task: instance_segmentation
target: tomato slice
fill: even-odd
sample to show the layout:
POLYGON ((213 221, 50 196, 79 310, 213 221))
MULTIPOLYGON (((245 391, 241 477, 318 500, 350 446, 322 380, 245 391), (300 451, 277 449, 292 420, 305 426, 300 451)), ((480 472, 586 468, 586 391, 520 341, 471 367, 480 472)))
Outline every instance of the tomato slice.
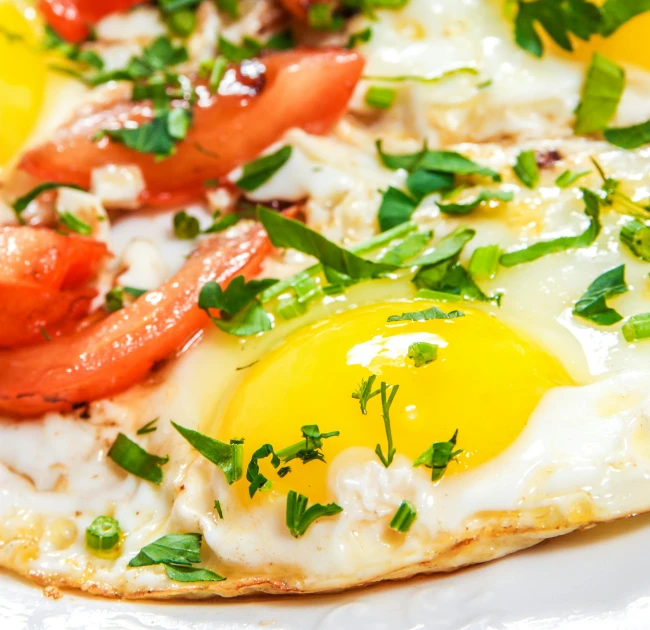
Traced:
POLYGON ((89 35, 92 27, 103 18, 113 13, 124 11, 142 2, 144 0, 39 0, 39 9, 48 23, 61 38, 73 43, 77 43, 86 39, 89 35))
POLYGON ((0 347, 12 347, 43 340, 43 330, 50 335, 56 334, 61 323, 82 318, 89 312, 91 300, 98 292, 83 286, 95 276, 107 251, 105 244, 84 237, 60 235, 50 230, 24 227, 0 227, 0 347))
POLYGON ((258 223, 248 222, 204 241, 179 272, 159 288, 140 297, 131 305, 68 337, 60 337, 38 346, 0 352, 0 411, 15 417, 35 416, 50 411, 69 411, 86 403, 118 393, 142 380, 154 364, 168 357, 181 348, 210 320, 197 306, 200 289, 205 282, 216 281, 225 286, 234 276, 241 275, 249 278, 257 273, 270 248, 270 243, 262 227, 258 223))
POLYGON ((337 50, 297 50, 270 55, 258 61, 245 62, 238 75, 241 81, 235 82, 236 71, 225 77, 221 92, 230 89, 230 94, 211 95, 205 87, 199 87, 200 98, 194 112, 194 123, 185 140, 178 144, 175 155, 158 162, 154 156, 137 152, 107 138, 97 141, 91 140, 98 130, 143 123, 154 117, 150 102, 122 102, 97 111, 60 129, 51 140, 27 153, 21 163, 21 167, 43 180, 73 183, 89 188, 92 169, 110 164, 140 166, 146 185, 141 201, 153 205, 165 205, 189 202, 202 194, 207 180, 224 176, 237 166, 253 159, 291 128, 298 127, 315 134, 325 134, 342 116, 363 69, 364 61, 357 53, 337 50))

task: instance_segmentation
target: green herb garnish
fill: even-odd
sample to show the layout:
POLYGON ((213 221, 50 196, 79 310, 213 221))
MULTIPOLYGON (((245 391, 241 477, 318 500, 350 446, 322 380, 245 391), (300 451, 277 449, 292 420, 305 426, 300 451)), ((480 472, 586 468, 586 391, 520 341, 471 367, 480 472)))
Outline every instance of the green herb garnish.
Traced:
POLYGON ((421 367, 436 360, 438 349, 437 345, 424 342, 415 342, 408 347, 408 357, 414 361, 415 367, 421 367))
POLYGON ((561 188, 567 188, 577 181, 579 179, 591 173, 591 171, 587 171, 573 172, 569 170, 565 170, 561 175, 559 175, 555 181, 556 185, 561 188))
POLYGON ((388 322, 403 321, 426 321, 440 319, 452 319, 462 317, 465 315, 460 311, 456 310, 446 313, 437 307, 435 306, 428 309, 420 311, 403 313, 400 315, 396 315, 390 316, 387 320, 388 322))
POLYGON ((108 452, 108 457, 114 461, 117 465, 134 475, 159 485, 163 479, 163 472, 161 467, 169 461, 169 457, 160 457, 149 453, 122 433, 119 433, 116 439, 108 452))
POLYGON ((390 528, 401 533, 407 533, 416 519, 417 513, 413 504, 408 501, 404 500, 399 507, 392 519, 389 525, 390 528))
POLYGON ((352 394, 352 398, 359 400, 361 413, 365 415, 367 414, 367 405, 370 399, 380 394, 380 390, 378 389, 373 391, 372 388, 377 376, 372 375, 367 379, 363 379, 357 389, 352 394))
POLYGON ((394 458, 396 451, 393 445, 393 440, 390 419, 390 408, 400 385, 388 385, 384 381, 380 385, 380 390, 382 409, 382 417, 387 438, 387 456, 384 456, 381 445, 377 444, 375 452, 386 468, 390 466, 394 458), (386 394, 389 387, 391 390, 390 395, 386 394))
POLYGON ((364 102, 369 106, 378 109, 387 110, 393 105, 397 95, 397 93, 395 89, 378 86, 370 86, 366 92, 364 102))
POLYGON ((112 517, 104 516, 99 516, 86 528, 85 537, 86 546, 93 551, 104 552, 111 550, 118 546, 121 540, 121 530, 118 521, 112 517))
POLYGON ((650 227, 636 219, 633 219, 622 226, 619 235, 621 242, 638 258, 645 261, 650 262, 650 227))
POLYGON ((517 157, 513 170, 521 182, 527 187, 533 189, 538 185, 540 178, 540 174, 535 151, 531 150, 527 150, 520 153, 517 157))
POLYGON ((607 326, 617 323, 623 319, 619 313, 606 304, 606 299, 628 292, 628 287, 624 278, 625 265, 621 265, 602 274, 591 283, 586 291, 576 303, 573 309, 574 314, 600 325, 607 326))
POLYGON ((157 431, 157 423, 160 417, 157 417, 152 420, 144 425, 139 429, 137 430, 136 435, 143 435, 151 433, 157 431))
POLYGON ((628 343, 639 341, 650 338, 650 313, 642 313, 629 317, 624 323, 622 327, 622 332, 624 337, 628 343))
POLYGON ((247 192, 254 191, 267 181, 278 171, 285 165, 290 158, 292 153, 292 147, 287 145, 275 152, 257 159, 244 165, 242 177, 235 183, 239 188, 247 192))
POLYGON ((308 502, 307 497, 292 490, 287 494, 286 519, 286 524, 292 536, 298 538, 305 534, 310 525, 318 519, 327 516, 333 516, 343 511, 343 508, 334 503, 326 504, 328 505, 315 504, 307 508, 308 502))
POLYGON ((458 430, 457 429, 451 439, 445 442, 436 442, 417 458, 413 463, 413 467, 424 466, 431 469, 432 473, 431 479, 435 482, 441 479, 444 475, 450 462, 455 460, 458 455, 463 452, 462 449, 454 450, 456 445, 458 430))

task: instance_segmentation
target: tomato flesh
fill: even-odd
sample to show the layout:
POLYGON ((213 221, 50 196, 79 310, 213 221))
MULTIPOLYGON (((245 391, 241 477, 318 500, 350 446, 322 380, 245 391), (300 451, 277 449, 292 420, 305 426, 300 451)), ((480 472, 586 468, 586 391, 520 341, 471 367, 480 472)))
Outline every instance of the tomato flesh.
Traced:
POLYGON ((88 312, 92 298, 98 294, 95 290, 84 286, 95 276, 107 251, 105 244, 84 237, 60 235, 50 230, 24 226, 0 228, 0 323, 0 347, 12 347, 45 340, 43 335, 55 335, 59 329, 60 324, 84 317, 88 312))
POLYGON ((204 241, 179 272, 159 288, 140 297, 132 304, 70 336, 57 338, 38 346, 15 349, 0 352, 0 412, 16 417, 37 416, 49 411, 69 411, 86 403, 118 393, 141 381, 156 363, 173 355, 209 322, 206 314, 198 308, 198 295, 203 284, 214 280, 225 286, 234 276, 243 275, 248 279, 257 273, 270 248, 268 237, 259 224, 250 221, 204 241))
POLYGON ((90 34, 92 27, 103 18, 113 13, 124 11, 142 2, 144 0, 39 0, 39 9, 45 18, 47 22, 60 37, 72 43, 78 43, 85 40, 90 34))
POLYGON ((342 115, 362 72, 364 61, 357 53, 337 50, 294 50, 265 57, 233 71, 231 77, 260 72, 259 76, 244 83, 237 82, 230 88, 236 93, 211 95, 205 86, 199 88, 200 98, 194 112, 194 123, 184 141, 178 144, 174 155, 158 162, 153 155, 138 152, 105 137, 98 142, 91 140, 99 130, 143 123, 152 120, 153 110, 150 102, 120 102, 99 110, 60 129, 50 141, 28 152, 22 159, 21 167, 43 180, 72 183, 89 188, 92 170, 109 164, 136 165, 142 170, 146 188, 139 201, 153 205, 170 205, 192 201, 203 194, 207 181, 224 176, 236 167, 255 158, 290 129, 296 127, 314 134, 327 133, 342 115))

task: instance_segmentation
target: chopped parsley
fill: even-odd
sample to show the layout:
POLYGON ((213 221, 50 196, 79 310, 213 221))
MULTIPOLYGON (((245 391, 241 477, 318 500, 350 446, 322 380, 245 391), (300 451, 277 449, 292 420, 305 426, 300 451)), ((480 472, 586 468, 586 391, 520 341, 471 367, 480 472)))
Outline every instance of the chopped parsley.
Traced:
POLYGON ((366 92, 364 100, 367 105, 376 109, 386 110, 391 108, 395 101, 397 96, 396 90, 380 86, 370 86, 366 92))
POLYGON ((580 102, 576 110, 576 116, 575 133, 582 134, 605 130, 616 112, 625 84, 625 71, 606 57, 594 52, 583 88, 580 102))
POLYGON ((259 460, 271 457, 271 465, 276 469, 280 466, 281 460, 275 453, 272 445, 267 443, 263 445, 254 452, 248 465, 246 474, 246 478, 249 483, 249 495, 252 499, 258 490, 267 490, 271 488, 271 482, 260 472, 259 465, 259 460))
POLYGON ((320 432, 318 425, 305 425, 300 428, 304 439, 275 453, 284 464, 295 459, 299 459, 305 464, 317 460, 325 463, 324 455, 321 450, 323 444, 323 440, 341 435, 339 431, 333 431, 325 433, 320 432))
POLYGON ((536 152, 532 150, 528 150, 520 153, 517 157, 513 170, 521 182, 527 187, 533 189, 538 185, 540 178, 539 168, 537 162, 536 152))
POLYGON ((229 485, 237 481, 242 477, 243 471, 243 440, 231 440, 230 445, 195 431, 179 425, 172 421, 171 424, 200 454, 220 468, 224 474, 229 485))
POLYGON ((446 313, 437 307, 434 306, 428 309, 420 311, 403 313, 400 315, 396 315, 390 316, 387 320, 388 322, 403 321, 415 321, 413 322, 427 321, 439 319, 452 319, 465 316, 463 312, 456 310, 446 313))
POLYGON ((83 188, 74 184, 70 184, 54 182, 45 182, 35 187, 24 195, 18 198, 13 202, 12 207, 18 219, 22 221, 22 214, 32 202, 42 194, 48 191, 60 188, 69 188, 83 191, 83 188))
POLYGON ((200 562, 200 552, 202 535, 197 533, 181 533, 179 534, 168 534, 147 545, 128 563, 128 567, 140 567, 160 564, 164 566, 168 578, 175 581, 186 582, 223 581, 223 577, 207 569, 192 566, 200 562))
POLYGON ((455 449, 458 433, 457 429, 453 436, 447 442, 438 442, 434 443, 414 461, 413 467, 424 466, 431 469, 431 478, 434 482, 440 480, 444 475, 450 462, 455 461, 456 457, 463 452, 462 449, 455 449))
POLYGON ((376 379, 376 375, 372 375, 367 379, 363 379, 356 390, 352 393, 352 398, 359 400, 361 413, 365 415, 367 414, 367 405, 370 399, 380 394, 379 389, 373 391, 372 389, 374 382, 376 379))
POLYGON ((387 456, 384 455, 381 445, 377 444, 375 452, 386 468, 390 466, 394 458, 396 451, 393 444, 393 439, 390 418, 390 408, 400 385, 388 385, 384 381, 380 385, 380 392, 382 408, 382 417, 387 438, 387 456), (387 392, 389 387, 391 391, 389 396, 387 392))
POLYGON ((287 145, 272 154, 266 155, 244 165, 242 177, 235 183, 239 188, 247 192, 254 191, 266 182, 287 163, 292 154, 292 147, 287 145))
POLYGON ((619 128, 609 128, 604 131, 604 136, 607 141, 614 145, 628 150, 635 149, 650 143, 650 120, 639 124, 631 126, 619 128))
POLYGON ((337 515, 344 510, 338 504, 332 503, 325 505, 319 504, 315 504, 307 508, 308 502, 307 497, 292 490, 287 494, 286 515, 286 524, 292 536, 298 538, 305 534, 310 525, 322 517, 337 515))
POLYGON ((298 221, 284 217, 279 213, 260 207, 258 211, 258 218, 265 228, 273 245, 277 247, 289 247, 316 257, 324 266, 329 267, 354 279, 371 278, 383 273, 395 270, 395 266, 371 261, 362 258, 351 252, 340 247, 298 221))
POLYGON ((404 500, 399 507, 392 519, 389 525, 390 528, 401 533, 407 533, 416 519, 417 513, 413 504, 408 501, 404 500))
POLYGON ((408 357, 414 361, 415 367, 421 367, 435 361, 437 357, 438 347, 437 345, 426 342, 415 342, 408 347, 408 357))
POLYGON ((108 457, 114 461, 117 465, 134 475, 151 482, 159 485, 163 479, 163 472, 161 467, 169 461, 169 457, 160 457, 149 453, 122 433, 119 433, 116 439, 108 452, 108 457))
POLYGON ((220 35, 218 42, 218 47, 220 54, 224 56, 229 62, 238 63, 256 57, 261 52, 263 45, 252 37, 247 36, 243 37, 242 42, 238 45, 220 35))
POLYGON ((351 34, 346 45, 346 48, 351 49, 356 48, 360 44, 367 43, 371 40, 372 36, 372 29, 368 27, 362 30, 351 34))
POLYGON ((157 423, 160 417, 157 417, 152 420, 144 425, 139 429, 137 430, 136 435, 143 435, 157 431, 157 423))
POLYGON ((136 299, 147 292, 146 290, 136 288, 127 286, 122 287, 120 286, 116 286, 109 290, 105 295, 105 310, 110 313, 120 310, 125 306, 125 294, 136 299))
POLYGON ((599 325, 610 326, 622 320, 622 316, 615 310, 606 304, 607 299, 628 292, 628 287, 625 281, 625 265, 621 265, 602 274, 591 283, 586 291, 576 303, 573 309, 574 314, 599 325))
POLYGON ((595 241, 600 232, 601 227, 599 217, 601 200, 595 193, 587 189, 582 189, 585 206, 585 213, 590 222, 588 228, 581 234, 574 236, 563 236, 547 241, 541 241, 527 247, 501 255, 500 264, 507 267, 533 261, 543 256, 573 248, 588 247, 595 241))

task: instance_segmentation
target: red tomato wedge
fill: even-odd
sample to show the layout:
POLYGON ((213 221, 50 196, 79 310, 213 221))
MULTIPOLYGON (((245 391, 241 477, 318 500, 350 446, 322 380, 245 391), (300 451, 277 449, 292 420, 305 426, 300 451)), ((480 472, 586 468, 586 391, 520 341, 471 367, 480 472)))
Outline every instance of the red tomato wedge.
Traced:
POLYGON ((16 417, 37 416, 49 411, 69 411, 86 403, 118 393, 142 380, 154 364, 172 355, 194 336, 209 320, 197 304, 200 290, 204 283, 214 280, 225 286, 234 276, 243 275, 248 279, 257 273, 271 246, 266 234, 259 224, 250 222, 204 241, 177 274, 159 288, 140 297, 132 304, 71 336, 58 338, 38 346, 0 352, 0 412, 16 417))
MULTIPOLYGON (((92 169, 110 164, 136 164, 142 171, 146 185, 141 202, 154 205, 165 205, 189 202, 203 194, 206 181, 226 175, 235 167, 253 159, 290 129, 296 127, 315 134, 327 133, 343 114, 364 67, 364 60, 356 53, 337 50, 296 50, 271 55, 243 66, 238 75, 240 82, 231 83, 230 94, 211 95, 205 87, 199 86, 200 98, 194 112, 194 123, 185 140, 179 143, 175 155, 158 162, 154 156, 135 151, 105 137, 98 142, 91 139, 100 130, 147 122, 154 116, 150 102, 122 102, 94 112, 60 129, 51 140, 27 153, 21 163, 21 167, 43 180, 72 183, 89 188, 92 169), (252 71, 262 73, 254 79, 249 78, 252 71)), ((222 85, 222 92, 228 89, 228 73, 222 85)))
POLYGON ((10 347, 43 340, 42 330, 51 335, 57 331, 60 323, 82 318, 88 313, 91 300, 97 294, 96 290, 83 286, 95 276, 107 251, 105 244, 84 237, 60 235, 50 230, 25 227, 0 227, 0 347, 10 347))
POLYGON ((140 3, 144 0, 40 0, 38 7, 47 22, 60 37, 72 43, 77 43, 86 39, 89 35, 92 27, 103 18, 113 13, 122 12, 140 3))

